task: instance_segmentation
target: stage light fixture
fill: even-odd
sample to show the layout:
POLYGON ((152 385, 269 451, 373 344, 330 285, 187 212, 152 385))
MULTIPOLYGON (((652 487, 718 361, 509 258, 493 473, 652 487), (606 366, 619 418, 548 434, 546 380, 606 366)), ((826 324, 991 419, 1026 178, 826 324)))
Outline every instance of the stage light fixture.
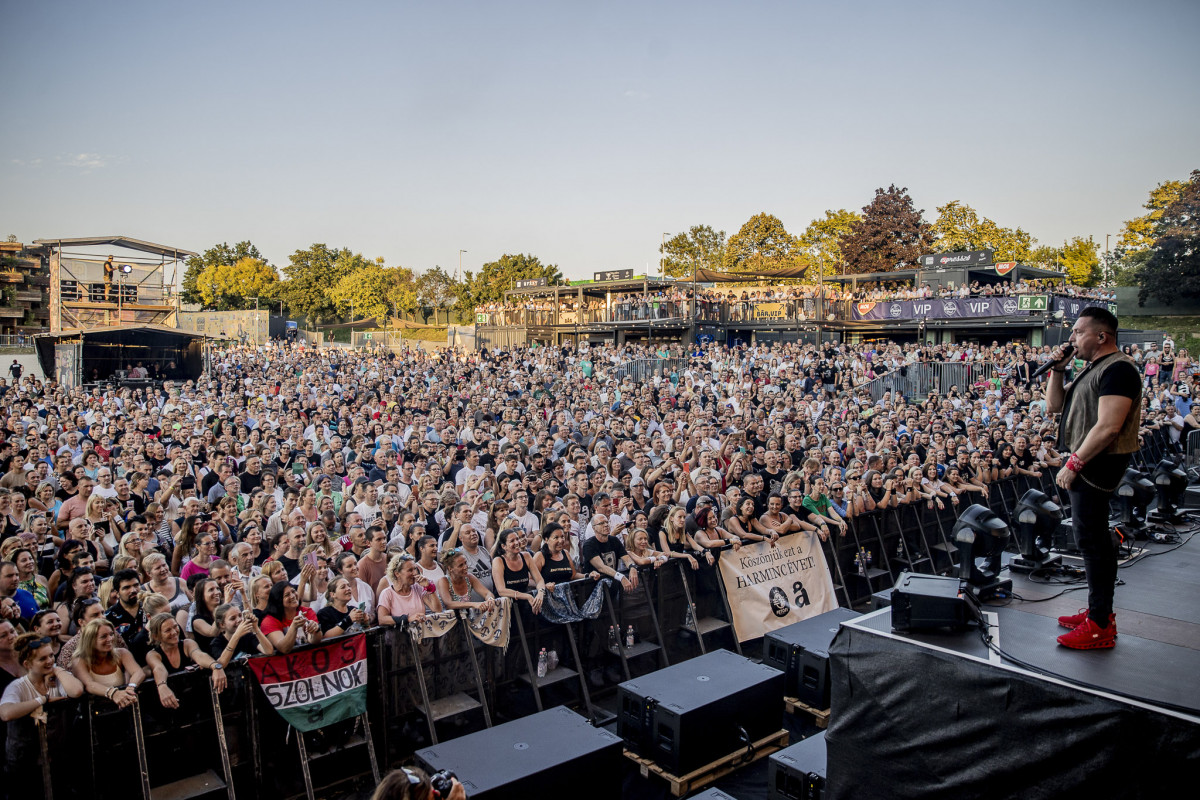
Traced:
POLYGON ((1050 552, 1053 534, 1063 519, 1062 508, 1043 492, 1031 488, 1019 500, 1014 510, 1016 522, 1016 539, 1020 554, 1010 559, 1009 566, 1011 571, 1030 572, 1051 566, 1061 561, 1061 557, 1050 552))
POLYGON ((125 274, 129 274, 133 272, 133 268, 130 264, 124 264, 119 267, 120 272, 125 274))
POLYGON ((1142 472, 1132 468, 1126 470, 1125 475, 1115 491, 1120 508, 1122 528, 1136 537, 1143 539, 1148 537, 1145 521, 1147 508, 1156 495, 1156 485, 1142 472))
POLYGON ((991 598, 999 592, 1011 592, 1012 580, 1000 580, 1002 553, 1010 535, 1009 526, 987 507, 975 503, 964 511, 955 524, 951 534, 959 550, 959 577, 965 589, 977 598, 982 600, 991 598), (976 558, 983 558, 982 568, 976 565, 976 558))
POLYGON ((1153 471, 1153 479, 1158 499, 1157 507, 1147 516, 1149 522, 1168 523, 1179 523, 1184 521, 1184 516, 1178 512, 1178 504, 1188 484, 1188 477, 1177 461, 1170 459, 1162 459, 1153 471))

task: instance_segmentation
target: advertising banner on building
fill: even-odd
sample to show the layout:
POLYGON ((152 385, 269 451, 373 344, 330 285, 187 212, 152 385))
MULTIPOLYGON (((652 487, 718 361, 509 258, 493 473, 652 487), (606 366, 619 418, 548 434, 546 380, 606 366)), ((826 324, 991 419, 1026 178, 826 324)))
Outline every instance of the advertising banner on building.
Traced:
POLYGON ((719 565, 733 617, 733 625, 739 641, 745 641, 762 636, 769 632, 837 608, 837 603, 831 578, 819 540, 815 534, 801 532, 782 537, 772 546, 765 542, 744 546, 739 550, 722 552, 719 565))
POLYGON ((786 315, 786 306, 782 303, 756 303, 753 307, 753 319, 756 321, 767 321, 784 319, 786 315))
POLYGON ((854 320, 966 319, 1012 316, 1029 312, 1022 311, 1017 297, 972 297, 968 298, 955 298, 887 301, 855 303, 852 311, 854 320))
POLYGON ((1054 312, 1062 311, 1065 319, 1077 319, 1083 310, 1088 307, 1095 306, 1106 308, 1113 313, 1117 313, 1117 303, 1087 298, 1078 298, 1055 295, 1052 299, 1052 308, 1054 312))
POLYGON ((963 251, 924 255, 919 258, 919 263, 922 268, 931 269, 957 267, 991 266, 993 262, 994 251, 989 249, 977 251, 963 251))
POLYGON ((249 658, 246 663, 257 679, 269 703, 294 728, 307 732, 365 713, 367 700, 366 634, 337 639, 329 644, 310 647, 285 655, 249 658))

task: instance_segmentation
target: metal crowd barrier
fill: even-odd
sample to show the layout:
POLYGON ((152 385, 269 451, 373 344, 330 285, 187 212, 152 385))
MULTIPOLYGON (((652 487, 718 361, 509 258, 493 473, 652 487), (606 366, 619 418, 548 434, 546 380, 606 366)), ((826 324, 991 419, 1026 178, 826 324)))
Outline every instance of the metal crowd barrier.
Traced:
POLYGON ((983 380, 989 380, 995 375, 996 365, 992 362, 915 362, 903 365, 891 372, 867 382, 863 387, 869 392, 873 400, 878 401, 887 391, 903 395, 906 399, 925 398, 932 391, 944 396, 953 388, 957 388, 964 396, 971 385, 983 380))

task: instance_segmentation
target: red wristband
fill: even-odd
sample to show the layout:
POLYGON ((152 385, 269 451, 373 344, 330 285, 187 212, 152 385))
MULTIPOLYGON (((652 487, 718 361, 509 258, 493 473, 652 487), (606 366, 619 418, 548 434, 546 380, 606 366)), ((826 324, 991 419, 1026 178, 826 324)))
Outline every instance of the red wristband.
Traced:
POLYGON ((1080 459, 1076 453, 1072 453, 1069 457, 1065 466, 1069 470, 1076 473, 1080 473, 1086 464, 1080 459))

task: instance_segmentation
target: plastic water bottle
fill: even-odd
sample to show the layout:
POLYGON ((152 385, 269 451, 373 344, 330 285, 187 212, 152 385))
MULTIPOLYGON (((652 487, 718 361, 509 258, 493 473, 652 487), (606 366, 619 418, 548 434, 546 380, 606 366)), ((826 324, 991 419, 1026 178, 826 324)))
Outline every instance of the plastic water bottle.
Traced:
POLYGON ((538 679, 546 677, 548 669, 546 648, 543 648, 539 654, 537 666, 537 675, 538 679))
POLYGON ((633 626, 629 624, 625 638, 625 648, 632 648, 635 641, 635 632, 633 626))
POLYGON ((614 627, 610 625, 608 631, 607 644, 609 651, 616 651, 618 648, 618 635, 614 627))

